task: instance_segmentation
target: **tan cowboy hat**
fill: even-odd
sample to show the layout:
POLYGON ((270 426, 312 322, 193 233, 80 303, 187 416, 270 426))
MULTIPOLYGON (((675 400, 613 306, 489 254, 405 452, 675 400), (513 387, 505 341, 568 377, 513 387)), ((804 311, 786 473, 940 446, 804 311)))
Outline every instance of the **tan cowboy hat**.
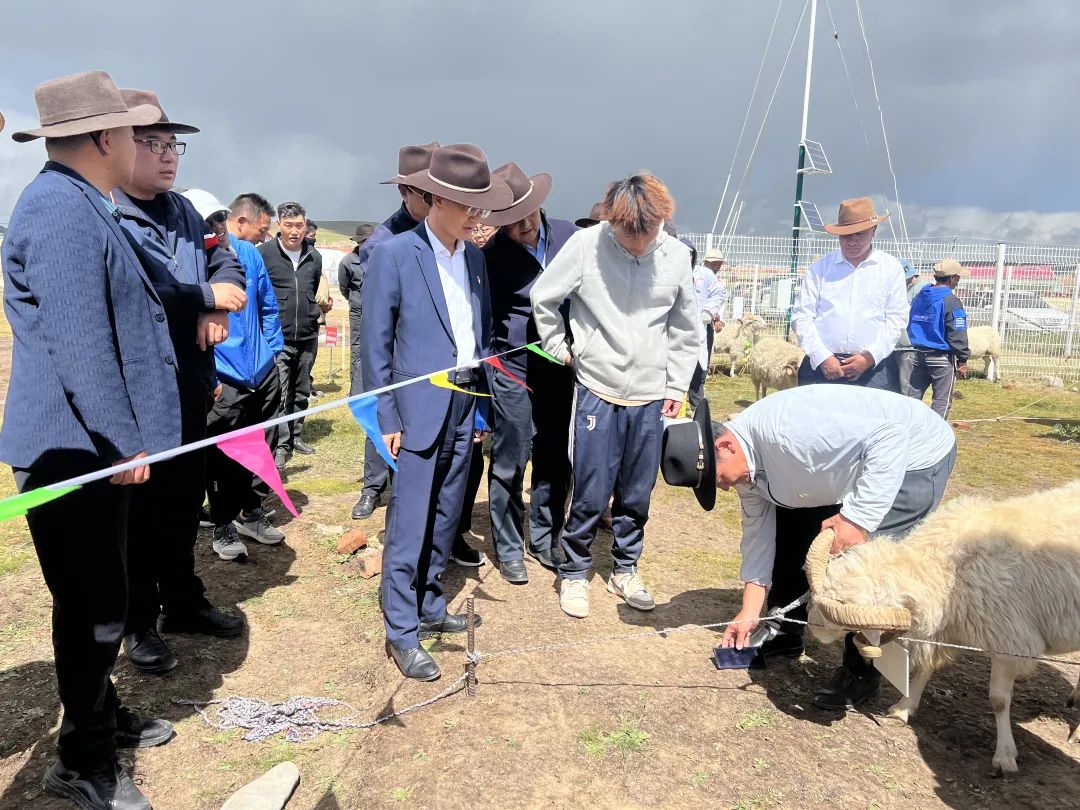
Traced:
POLYGON ((435 150, 442 146, 437 140, 427 144, 419 145, 406 145, 399 148, 398 174, 394 177, 379 184, 403 184, 406 176, 416 172, 426 170, 430 165, 432 155, 435 150))
POLYGON ((703 259, 703 263, 713 261, 722 262, 726 261, 722 252, 716 248, 711 248, 707 250, 703 259))
POLYGON ((455 144, 435 149, 428 168, 406 176, 398 182, 464 205, 480 209, 501 210, 512 204, 514 195, 508 184, 500 177, 494 176, 490 171, 485 154, 480 148, 472 144, 455 144))
POLYGON ((155 123, 161 119, 161 109, 148 104, 129 108, 109 74, 103 71, 89 71, 45 82, 36 87, 34 93, 41 126, 37 129, 12 133, 12 140, 22 143, 43 137, 56 138, 85 134, 125 126, 147 126, 155 123))
POLYGON ((147 90, 126 89, 120 91, 125 102, 129 108, 140 105, 151 105, 157 108, 161 114, 160 119, 154 123, 155 127, 167 130, 177 134, 192 134, 200 132, 199 128, 189 125, 172 122, 165 113, 155 93, 147 90))
POLYGON ((580 228, 585 228, 593 226, 607 219, 606 205, 602 201, 594 204, 590 210, 588 217, 580 218, 574 222, 580 228))
POLYGON ((889 214, 882 216, 876 214, 871 197, 862 197, 842 201, 839 208, 838 220, 836 224, 828 224, 824 226, 826 232, 836 235, 849 235, 861 232, 876 226, 889 218, 889 214))
POLYGON ((543 205, 550 193, 552 185, 552 176, 547 173, 539 173, 529 177, 516 163, 510 162, 493 171, 493 175, 501 178, 509 185, 513 194, 513 201, 510 207, 492 213, 485 221, 485 225, 496 227, 506 226, 518 222, 533 213, 543 205))
POLYGON ((943 279, 958 276, 962 278, 971 276, 970 270, 966 268, 953 258, 947 258, 934 265, 933 270, 934 277, 938 279, 943 279))

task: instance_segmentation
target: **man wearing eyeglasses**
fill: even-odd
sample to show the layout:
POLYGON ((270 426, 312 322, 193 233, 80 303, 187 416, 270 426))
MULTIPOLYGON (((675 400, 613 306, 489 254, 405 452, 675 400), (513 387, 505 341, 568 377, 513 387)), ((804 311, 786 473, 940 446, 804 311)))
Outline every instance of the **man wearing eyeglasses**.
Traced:
MULTIPOLYGON (((171 190, 185 144, 177 141, 177 134, 196 133, 198 128, 169 121, 163 111, 159 124, 134 129, 136 160, 131 181, 113 192, 123 229, 162 300, 176 357, 183 445, 206 437, 206 419, 218 386, 212 348, 228 336, 228 313, 241 310, 246 302, 244 271, 234 255, 209 237, 207 223, 188 200, 171 190)), ((161 630, 234 637, 242 633, 243 621, 210 605, 204 587, 193 566, 199 511, 205 491, 205 453, 197 450, 154 465, 151 481, 133 494, 128 532, 130 603, 123 647, 129 660, 138 670, 157 675, 175 667, 178 660, 158 634, 159 616, 161 630)), ((127 105, 150 104, 162 108, 155 94, 149 91, 121 90, 127 105)))
POLYGON ((505 181, 490 172, 484 152, 471 143, 434 149, 428 168, 403 177, 399 182, 432 195, 428 216, 415 229, 388 240, 373 252, 364 285, 364 313, 361 321, 363 387, 367 391, 441 371, 452 388, 428 384, 407 385, 378 397, 378 418, 383 438, 399 469, 388 507, 382 569, 382 603, 389 653, 405 677, 427 681, 440 677, 440 668, 419 641, 436 634, 465 632, 466 616, 449 613, 441 578, 450 554, 464 497, 473 446, 475 396, 489 394, 488 367, 479 362, 490 353, 491 327, 490 296, 483 253, 469 241, 476 224, 493 210, 510 206, 514 195, 505 181))

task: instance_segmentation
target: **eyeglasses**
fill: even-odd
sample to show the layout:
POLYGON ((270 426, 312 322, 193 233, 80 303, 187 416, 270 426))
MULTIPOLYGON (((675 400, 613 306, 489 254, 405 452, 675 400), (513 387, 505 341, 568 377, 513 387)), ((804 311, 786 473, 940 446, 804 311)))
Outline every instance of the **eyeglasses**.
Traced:
POLYGON ((492 212, 490 209, 483 209, 471 207, 466 207, 466 213, 470 218, 474 217, 482 219, 488 218, 492 212))
POLYGON ((134 142, 145 144, 153 154, 162 155, 171 150, 178 156, 182 155, 186 152, 186 142, 172 142, 149 138, 143 139, 136 138, 134 142))

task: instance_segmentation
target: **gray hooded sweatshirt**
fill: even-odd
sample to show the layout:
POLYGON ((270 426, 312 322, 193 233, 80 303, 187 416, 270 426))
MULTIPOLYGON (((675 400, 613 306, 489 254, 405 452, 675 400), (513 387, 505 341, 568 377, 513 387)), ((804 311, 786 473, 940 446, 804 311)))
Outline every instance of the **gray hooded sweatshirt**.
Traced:
POLYGON ((645 255, 636 258, 620 245, 609 223, 605 222, 576 232, 536 281, 531 291, 533 313, 543 350, 562 360, 572 357, 578 382, 598 395, 641 402, 669 399, 681 401, 689 385, 698 356, 698 309, 693 283, 689 248, 662 230, 645 255), (567 297, 570 301, 570 327, 574 341, 571 349, 559 307, 567 297))

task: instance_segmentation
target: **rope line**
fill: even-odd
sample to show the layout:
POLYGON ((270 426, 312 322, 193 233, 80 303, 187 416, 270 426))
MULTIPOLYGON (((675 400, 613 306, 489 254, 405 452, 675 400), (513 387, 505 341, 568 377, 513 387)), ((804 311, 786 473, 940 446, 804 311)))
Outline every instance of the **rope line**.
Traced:
POLYGON ((732 158, 724 188, 711 231, 715 233, 724 204, 729 183, 740 151, 749 117, 755 102, 759 84, 770 48, 783 3, 783 0, 778 0, 777 9, 773 19, 766 45, 756 76, 750 100, 745 113, 736 146, 732 158))

